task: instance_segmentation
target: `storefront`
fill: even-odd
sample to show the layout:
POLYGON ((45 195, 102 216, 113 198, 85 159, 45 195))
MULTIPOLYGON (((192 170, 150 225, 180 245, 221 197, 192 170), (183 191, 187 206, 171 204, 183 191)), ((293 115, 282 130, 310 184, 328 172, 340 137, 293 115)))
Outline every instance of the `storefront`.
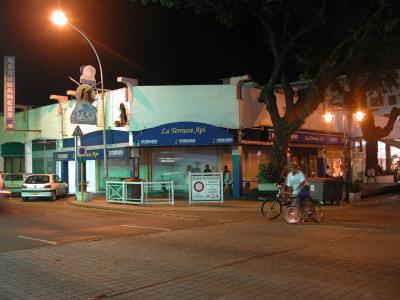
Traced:
MULTIPOLYGON (((104 152, 102 140, 102 131, 96 131, 87 134, 81 137, 80 146, 85 147, 85 153, 78 158, 84 161, 84 166, 83 179, 87 184, 87 191, 92 192, 100 192, 105 190, 104 169, 104 152)), ((108 178, 118 180, 122 178, 128 178, 132 176, 132 163, 133 159, 132 154, 131 147, 129 147, 129 133, 124 131, 111 130, 107 130, 106 133, 107 146, 108 178)), ((79 167, 76 172, 75 151, 75 139, 69 138, 62 141, 63 146, 62 150, 54 153, 54 160, 60 163, 60 170, 61 178, 69 184, 70 192, 75 193, 76 177, 77 173, 79 182, 81 178, 80 169, 79 167)))
POLYGON ((9 142, 1 145, 1 154, 4 160, 4 173, 25 173, 25 146, 23 143, 15 142, 9 142))
POLYGON ((222 172, 224 164, 232 169, 232 151, 230 146, 234 144, 236 140, 236 136, 232 130, 217 127, 208 124, 193 122, 178 122, 166 124, 136 132, 133 132, 133 140, 134 146, 140 148, 139 177, 148 181, 174 181, 174 186, 177 191, 188 191, 187 180, 189 172, 202 172, 208 164, 213 172, 222 172))
POLYGON ((56 150, 56 140, 32 140, 32 173, 42 174, 47 173, 53 174, 56 173, 56 167, 53 154, 56 150))

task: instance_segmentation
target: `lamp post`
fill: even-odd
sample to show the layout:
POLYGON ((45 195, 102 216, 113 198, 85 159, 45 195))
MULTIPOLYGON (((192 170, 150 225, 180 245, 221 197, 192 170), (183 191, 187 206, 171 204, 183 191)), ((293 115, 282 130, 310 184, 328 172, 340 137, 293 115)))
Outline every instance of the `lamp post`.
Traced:
POLYGON ((99 66, 100 74, 101 91, 101 95, 103 114, 103 141, 104 163, 104 176, 106 180, 108 177, 108 161, 107 157, 106 134, 106 117, 104 93, 103 73, 102 68, 101 62, 97 52, 94 46, 86 35, 82 31, 72 24, 68 22, 68 20, 62 10, 56 10, 51 14, 51 19, 54 24, 58 26, 63 26, 67 25, 77 31, 88 43, 91 47, 96 57, 99 66))
MULTIPOLYGON (((348 115, 348 110, 343 106, 341 110, 342 114, 342 120, 344 145, 343 166, 344 164, 343 172, 343 176, 345 187, 345 201, 349 203, 349 176, 350 170, 348 158, 348 126, 349 124, 347 119, 348 115)), ((330 123, 335 120, 335 115, 328 111, 323 115, 325 122, 330 123)), ((362 121, 365 114, 361 111, 358 111, 352 115, 358 122, 362 121)))

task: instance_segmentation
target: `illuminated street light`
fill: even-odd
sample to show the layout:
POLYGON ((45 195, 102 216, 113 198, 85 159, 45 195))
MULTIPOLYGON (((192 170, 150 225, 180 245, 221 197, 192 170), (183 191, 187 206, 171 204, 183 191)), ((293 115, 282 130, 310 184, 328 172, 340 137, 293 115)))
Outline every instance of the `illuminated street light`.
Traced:
POLYGON ((66 25, 68 21, 63 11, 61 10, 56 10, 52 13, 51 18, 51 19, 54 24, 58 26, 62 26, 66 25))
POLYGON ((108 161, 107 157, 106 136, 106 130, 105 128, 106 124, 105 101, 103 97, 104 86, 103 79, 103 74, 101 62, 97 52, 94 46, 86 35, 79 29, 75 26, 69 22, 63 11, 58 9, 53 12, 51 16, 51 20, 55 25, 59 26, 63 26, 68 25, 82 35, 91 47, 97 59, 99 66, 100 72, 101 94, 102 103, 103 109, 103 141, 104 163, 104 176, 106 180, 108 177, 108 161))
MULTIPOLYGON (((348 127, 347 129, 348 123, 346 117, 346 112, 347 110, 343 107, 341 110, 343 115, 342 122, 343 128, 344 150, 344 155, 343 160, 344 170, 343 177, 345 184, 345 202, 349 200, 348 196, 349 190, 349 180, 348 176, 349 172, 348 153, 348 127)), ((330 112, 328 111, 322 116, 324 119, 326 123, 330 123, 334 120, 335 116, 330 112)), ((357 112, 353 114, 353 115, 356 120, 356 121, 361 122, 366 114, 361 111, 357 111, 357 112)))
POLYGON ((326 112, 323 116, 324 119, 326 123, 331 123, 334 119, 334 115, 332 113, 328 112, 326 112))
POLYGON ((354 118, 355 116, 356 121, 361 122, 363 119, 365 115, 366 114, 361 111, 356 111, 358 112, 354 113, 354 118))

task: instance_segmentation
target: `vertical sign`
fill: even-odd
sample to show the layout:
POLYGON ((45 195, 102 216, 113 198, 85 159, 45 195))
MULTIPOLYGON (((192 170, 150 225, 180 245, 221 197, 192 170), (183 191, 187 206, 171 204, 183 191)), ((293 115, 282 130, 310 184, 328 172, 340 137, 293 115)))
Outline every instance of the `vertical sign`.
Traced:
POLYGON ((5 131, 11 131, 15 130, 15 56, 4 56, 4 127, 5 131))

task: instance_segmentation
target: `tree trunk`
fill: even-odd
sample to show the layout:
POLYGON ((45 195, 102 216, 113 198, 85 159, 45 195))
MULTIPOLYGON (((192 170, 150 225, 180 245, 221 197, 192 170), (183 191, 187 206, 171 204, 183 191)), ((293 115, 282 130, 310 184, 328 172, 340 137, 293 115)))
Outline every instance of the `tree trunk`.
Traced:
POLYGON ((366 161, 365 174, 367 174, 367 170, 371 168, 377 171, 378 161, 378 154, 377 156, 378 150, 378 143, 376 138, 370 137, 365 137, 366 141, 366 161))
POLYGON ((272 162, 274 165, 279 166, 282 168, 287 164, 287 155, 289 140, 284 134, 280 134, 277 132, 275 132, 275 137, 273 142, 272 153, 272 162))

